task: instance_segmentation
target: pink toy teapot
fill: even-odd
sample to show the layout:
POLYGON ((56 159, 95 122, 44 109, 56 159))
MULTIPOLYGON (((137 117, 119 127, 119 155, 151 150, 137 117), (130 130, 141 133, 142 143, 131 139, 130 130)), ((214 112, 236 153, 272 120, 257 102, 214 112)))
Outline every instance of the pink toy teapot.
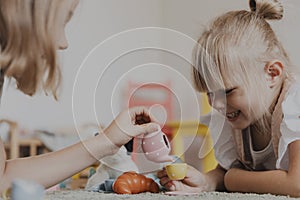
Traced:
POLYGON ((159 125, 158 126, 158 130, 154 132, 146 134, 144 136, 142 139, 142 148, 146 158, 151 161, 159 163, 162 162, 168 162, 173 161, 173 157, 169 155, 171 148, 170 143, 166 135, 162 131, 159 125))

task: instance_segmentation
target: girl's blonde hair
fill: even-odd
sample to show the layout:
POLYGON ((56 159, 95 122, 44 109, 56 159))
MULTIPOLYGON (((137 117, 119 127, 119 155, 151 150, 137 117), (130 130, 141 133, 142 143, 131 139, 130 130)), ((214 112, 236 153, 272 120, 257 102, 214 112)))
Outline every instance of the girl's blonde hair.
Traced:
POLYGON ((13 77, 16 81, 18 89, 19 89, 26 94, 30 95, 34 94, 41 85, 45 92, 51 92, 56 99, 56 93, 61 81, 61 72, 58 63, 57 53, 58 29, 63 21, 65 13, 62 9, 66 9, 62 4, 67 2, 65 0, 0 0, 0 67, 1 69, 7 77, 13 77))
POLYGON ((198 45, 194 48, 194 58, 193 77, 196 88, 201 92, 214 91, 218 89, 229 89, 237 85, 243 87, 244 91, 247 91, 248 99, 251 96, 257 97, 257 101, 261 102, 258 106, 262 113, 255 113, 253 108, 249 108, 256 120, 263 119, 262 115, 269 115, 270 113, 266 95, 269 95, 264 71, 264 67, 269 61, 276 60, 280 60, 284 66, 284 79, 290 77, 291 73, 291 64, 288 56, 282 45, 277 38, 274 32, 266 20, 280 20, 283 16, 283 6, 276 0, 250 0, 250 5, 251 11, 245 10, 228 12, 214 20, 208 29, 204 31, 198 41, 198 45))

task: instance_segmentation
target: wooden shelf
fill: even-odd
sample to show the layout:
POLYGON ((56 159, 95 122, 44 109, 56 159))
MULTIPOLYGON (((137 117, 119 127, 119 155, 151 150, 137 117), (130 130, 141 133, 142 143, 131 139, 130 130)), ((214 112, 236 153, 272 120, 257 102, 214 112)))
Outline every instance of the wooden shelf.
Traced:
POLYGON ((29 149, 28 151, 28 155, 25 156, 34 156, 40 153, 39 149, 42 149, 43 151, 42 153, 48 152, 48 150, 40 140, 33 138, 21 138, 19 137, 19 133, 20 131, 17 123, 13 121, 4 119, 2 119, 1 121, 0 119, 0 123, 5 123, 9 125, 9 140, 3 145, 5 145, 5 149, 7 153, 7 158, 9 159, 13 159, 21 157, 23 157, 21 150, 25 148, 24 147, 29 149))
POLYGON ((12 159, 22 157, 24 156, 24 153, 21 152, 25 150, 22 148, 28 148, 28 155, 26 156, 34 156, 40 154, 40 151, 37 150, 42 149, 43 154, 44 153, 48 152, 47 148, 44 145, 40 140, 33 138, 31 139, 21 139, 17 141, 15 145, 12 146, 11 144, 5 144, 5 148, 9 154, 9 159, 12 159))

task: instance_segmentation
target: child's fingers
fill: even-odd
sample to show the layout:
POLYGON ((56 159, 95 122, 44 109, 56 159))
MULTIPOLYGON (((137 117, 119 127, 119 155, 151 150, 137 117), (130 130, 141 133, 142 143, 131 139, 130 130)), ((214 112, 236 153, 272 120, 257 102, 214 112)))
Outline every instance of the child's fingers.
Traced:
POLYGON ((189 165, 188 164, 187 169, 186 177, 193 177, 199 175, 201 172, 196 169, 193 167, 189 165))
POLYGON ((162 170, 157 172, 157 176, 158 178, 162 178, 167 176, 166 170, 164 169, 162 170))
POLYGON ((165 189, 166 189, 170 191, 175 191, 176 189, 175 185, 174 185, 173 181, 169 181, 164 185, 165 189))
POLYGON ((148 123, 143 125, 146 127, 144 128, 146 133, 150 133, 158 131, 160 128, 160 126, 158 124, 154 123, 148 123))
POLYGON ((165 187, 169 184, 168 183, 172 182, 171 181, 168 177, 164 177, 160 179, 160 184, 165 187))

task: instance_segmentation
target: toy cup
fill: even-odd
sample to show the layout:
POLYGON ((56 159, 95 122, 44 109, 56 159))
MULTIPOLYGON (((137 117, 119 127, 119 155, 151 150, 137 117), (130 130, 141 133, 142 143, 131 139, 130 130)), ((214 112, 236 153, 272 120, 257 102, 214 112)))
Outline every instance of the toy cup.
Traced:
POLYGON ((172 163, 174 164, 170 164, 165 167, 166 169, 167 174, 169 178, 169 179, 174 180, 180 180, 184 179, 185 175, 186 177, 187 169, 187 164, 185 163, 172 163))
POLYGON ((160 126, 158 124, 158 131, 146 134, 142 139, 142 148, 146 158, 151 161, 159 163, 164 162, 168 162, 173 161, 173 157, 169 155, 171 149, 169 141, 167 137, 161 130, 160 126))

